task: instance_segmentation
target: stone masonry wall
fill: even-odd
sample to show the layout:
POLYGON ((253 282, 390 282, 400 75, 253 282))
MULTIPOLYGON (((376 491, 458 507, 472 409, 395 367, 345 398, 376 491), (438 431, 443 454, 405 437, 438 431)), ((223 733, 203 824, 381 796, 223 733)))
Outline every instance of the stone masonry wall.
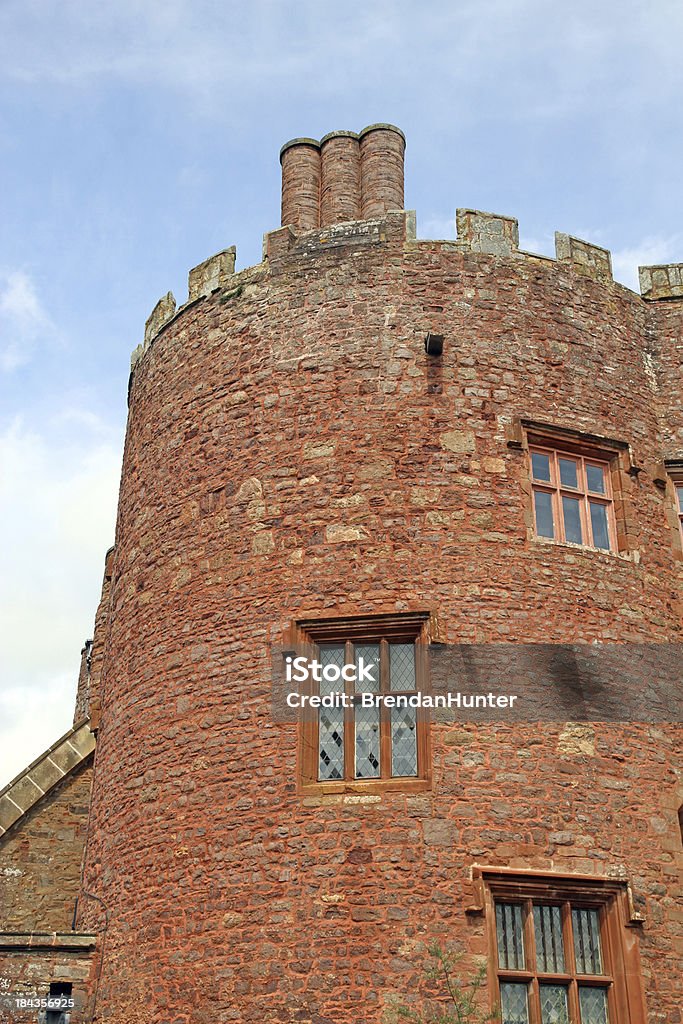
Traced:
POLYGON ((68 932, 71 928, 79 887, 84 843, 86 834, 92 773, 91 756, 32 807, 0 840, 0 930, 24 932, 68 932))
MULTIPOLYGON (((133 374, 102 685, 102 711, 86 886, 105 901, 111 915, 95 1019, 105 1021, 377 1024, 391 999, 414 988, 429 939, 455 942, 472 971, 487 953, 483 920, 466 914, 474 863, 628 877, 644 919, 639 943, 650 1024, 680 1022, 683 938, 677 902, 683 863, 676 809, 682 804, 680 736, 675 725, 432 725, 433 783, 430 792, 300 797, 297 791, 297 729, 271 718, 269 644, 282 642, 294 618, 433 610, 448 642, 682 641, 681 565, 673 556, 664 496, 647 471, 682 427, 679 407, 658 396, 647 304, 626 289, 547 260, 469 252, 457 244, 398 239, 379 223, 375 232, 327 245, 330 233, 288 239, 280 253, 170 321, 141 357, 133 374), (542 542, 531 537, 527 453, 507 442, 518 417, 597 434, 629 444, 636 469, 622 480, 629 549, 619 555, 542 542), (441 360, 427 358, 422 341, 428 330, 445 336, 441 360)), ((683 306, 671 304, 669 334, 680 336, 683 306)), ((82 907, 80 929, 96 927, 93 902, 82 907)))

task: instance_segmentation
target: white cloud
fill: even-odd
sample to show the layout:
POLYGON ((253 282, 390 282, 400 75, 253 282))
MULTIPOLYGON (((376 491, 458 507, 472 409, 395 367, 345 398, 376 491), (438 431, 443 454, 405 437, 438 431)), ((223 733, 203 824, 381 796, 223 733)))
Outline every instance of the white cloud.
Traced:
POLYGON ((69 728, 73 714, 80 650, 85 638, 91 636, 101 584, 105 552, 113 541, 120 458, 119 446, 95 417, 95 433, 82 423, 67 437, 50 422, 41 434, 16 421, 0 435, 0 529, 5 542, 0 550, 0 648, 3 658, 0 700, 0 787, 69 728))
POLYGON ((71 727, 75 689, 74 673, 45 673, 36 678, 36 685, 31 688, 3 684, 0 693, 0 716, 2 740, 2 748, 0 762, 0 788, 4 787, 9 781, 24 770, 71 727))
POLYGON ((53 337, 55 332, 54 326, 43 308, 30 277, 22 271, 16 271, 0 276, 0 368, 7 373, 30 361, 40 337, 53 337))
POLYGON ((499 80, 521 114, 520 97, 534 116, 545 118, 594 103, 597 84, 614 109, 642 95, 674 95, 682 80, 678 43, 683 16, 676 0, 657 0, 658 14, 643 0, 606 0, 601 6, 585 0, 554 10, 541 0, 432 0, 417 12, 412 0, 381 0, 369 5, 361 0, 333 4, 310 0, 255 0, 249 5, 227 0, 120 0, 116 4, 94 5, 86 0, 63 0, 57 5, 38 0, 6 0, 0 9, 0 66, 3 74, 19 82, 91 87, 97 80, 167 88, 209 102, 215 89, 217 106, 235 117, 238 107, 286 82, 290 96, 339 95, 340 84, 366 99, 368 83, 394 76, 397 68, 414 72, 404 77, 414 91, 416 54, 429 55, 429 83, 445 80, 461 84, 464 100, 457 113, 460 118, 481 86, 499 80), (622 92, 603 88, 617 78, 622 92), (632 56, 625 76, 623 54, 632 56), (632 74, 638 60, 643 73, 632 74), (228 94, 238 102, 226 105, 228 94), (361 65, 364 74, 352 74, 361 65))
POLYGON ((673 234, 669 236, 649 236, 633 247, 623 248, 612 253, 613 274, 615 279, 638 292, 639 290, 638 267, 680 261, 683 250, 683 234, 673 234))

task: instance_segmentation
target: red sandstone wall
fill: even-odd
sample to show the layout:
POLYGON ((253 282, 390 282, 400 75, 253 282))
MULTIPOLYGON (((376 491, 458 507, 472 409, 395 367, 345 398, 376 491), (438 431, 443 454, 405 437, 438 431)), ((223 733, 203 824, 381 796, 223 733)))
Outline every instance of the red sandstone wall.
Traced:
POLYGON ((661 494, 644 472, 628 478, 626 498, 641 561, 529 540, 526 456, 506 445, 506 427, 515 414, 625 440, 639 463, 659 459, 664 439, 643 354, 647 321, 644 303, 623 288, 604 286, 547 261, 493 259, 429 242, 324 248, 303 260, 295 253, 241 277, 242 293, 204 300, 168 326, 139 364, 134 378, 120 504, 87 884, 106 901, 111 917, 96 1019, 108 1021, 315 1021, 319 1024, 377 1024, 388 998, 411 989, 429 938, 460 943, 470 968, 487 952, 482 920, 465 916, 472 863, 628 875, 645 918, 640 949, 651 1023, 680 1021, 681 927, 675 901, 683 863, 676 813, 677 731, 668 726, 591 726, 580 739, 564 725, 432 727, 434 782, 431 793, 299 798, 296 789, 296 727, 272 723, 268 649, 294 617, 430 608, 438 612, 446 640, 460 641, 681 641, 681 563, 674 560, 661 494), (427 360, 421 343, 428 328, 446 336, 442 362, 427 360))

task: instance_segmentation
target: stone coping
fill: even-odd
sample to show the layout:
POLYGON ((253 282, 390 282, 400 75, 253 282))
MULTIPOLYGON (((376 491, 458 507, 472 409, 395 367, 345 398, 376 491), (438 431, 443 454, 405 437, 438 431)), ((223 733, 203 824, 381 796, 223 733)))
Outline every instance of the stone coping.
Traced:
POLYGON ((89 717, 78 722, 66 733, 0 791, 0 838, 28 811, 46 795, 51 789, 83 763, 93 752, 96 744, 95 737, 89 726, 89 717))

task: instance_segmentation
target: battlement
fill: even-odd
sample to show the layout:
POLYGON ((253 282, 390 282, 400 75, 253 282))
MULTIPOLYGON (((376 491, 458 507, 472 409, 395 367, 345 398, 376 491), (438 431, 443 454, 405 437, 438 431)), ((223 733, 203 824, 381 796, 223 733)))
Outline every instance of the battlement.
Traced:
POLYGON ((663 299, 683 299, 683 263, 674 264, 639 267, 639 278, 641 295, 649 301, 663 299))
MULTIPOLYGON (((282 174, 282 226, 264 235, 262 265, 235 273, 236 249, 233 245, 203 261, 189 272, 188 300, 178 308, 170 291, 157 302, 145 325, 144 340, 132 354, 131 369, 161 330, 190 306, 217 291, 224 291, 231 297, 241 291, 242 281, 287 256, 313 257, 331 249, 398 243, 474 253, 485 257, 539 261, 560 267, 610 288, 614 286, 611 255, 606 248, 562 232, 555 232, 555 259, 519 249, 519 230, 517 218, 463 207, 456 210, 457 239, 437 241, 416 239, 415 212, 403 210, 405 135, 391 124, 372 124, 358 133, 345 130, 330 132, 320 140, 304 137, 289 140, 280 151, 282 174)), ((683 300, 683 263, 639 268, 641 297, 646 301, 683 300)))

